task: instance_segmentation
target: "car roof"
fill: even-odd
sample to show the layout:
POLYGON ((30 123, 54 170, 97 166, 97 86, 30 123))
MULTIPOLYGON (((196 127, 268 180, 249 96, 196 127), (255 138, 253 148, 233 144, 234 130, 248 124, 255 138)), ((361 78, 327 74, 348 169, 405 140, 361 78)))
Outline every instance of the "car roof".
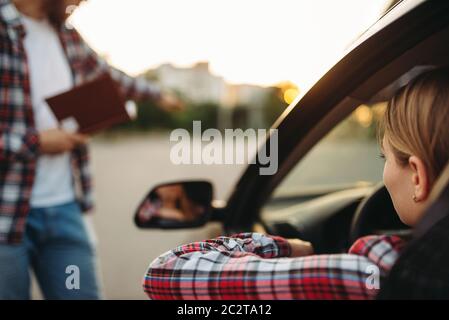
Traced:
POLYGON ((403 0, 395 4, 384 13, 374 24, 369 27, 349 46, 347 50, 348 52, 352 50, 356 47, 381 30, 399 19, 418 6, 429 0, 403 0))

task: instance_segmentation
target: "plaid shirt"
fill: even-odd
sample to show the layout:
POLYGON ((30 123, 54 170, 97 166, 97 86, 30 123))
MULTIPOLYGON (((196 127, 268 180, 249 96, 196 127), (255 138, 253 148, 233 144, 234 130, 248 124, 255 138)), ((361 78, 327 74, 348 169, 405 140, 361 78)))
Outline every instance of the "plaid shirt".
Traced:
MULTIPOLYGON (((29 71, 23 41, 25 30, 21 22, 21 16, 10 0, 0 0, 0 243, 21 243, 26 222, 26 218, 30 208, 29 202, 36 169, 36 161, 39 155, 39 144, 38 133, 35 127, 30 92, 29 71)), ((93 79, 107 71, 118 83, 127 99, 152 99, 156 100, 160 98, 160 90, 155 86, 142 79, 134 79, 117 70, 110 67, 92 50, 88 47, 81 37, 74 29, 64 25, 58 32, 63 47, 72 72, 73 84, 77 85, 93 79)), ((87 146, 76 148, 72 153, 73 173, 77 197, 83 210, 86 211, 92 208, 91 175, 89 170, 88 153, 87 146)))
POLYGON ((414 228, 414 236, 395 264, 382 287, 377 299, 416 299, 449 300, 449 185, 449 165, 445 170, 447 171, 440 176, 445 177, 445 186, 441 193, 438 197, 425 212, 423 217, 414 228))
POLYGON ((355 242, 347 254, 321 255, 293 258, 284 258, 290 256, 291 250, 289 243, 284 238, 253 233, 243 233, 228 237, 222 237, 181 246, 160 256, 152 262, 144 278, 143 289, 151 299, 224 299, 229 300, 252 299, 262 300, 287 299, 373 299, 378 292, 379 284, 386 276, 398 257, 405 241, 395 236, 372 236, 364 237, 355 242))

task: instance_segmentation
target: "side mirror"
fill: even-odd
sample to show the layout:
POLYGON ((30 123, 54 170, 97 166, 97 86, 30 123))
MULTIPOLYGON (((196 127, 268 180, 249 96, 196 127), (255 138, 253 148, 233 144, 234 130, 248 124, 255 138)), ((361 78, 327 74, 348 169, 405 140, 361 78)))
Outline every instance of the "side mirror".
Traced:
POLYGON ((158 185, 152 189, 142 201, 136 211, 134 219, 136 225, 140 228, 161 228, 166 229, 189 228, 199 227, 205 224, 210 218, 212 211, 213 187, 211 183, 206 181, 185 181, 158 185))

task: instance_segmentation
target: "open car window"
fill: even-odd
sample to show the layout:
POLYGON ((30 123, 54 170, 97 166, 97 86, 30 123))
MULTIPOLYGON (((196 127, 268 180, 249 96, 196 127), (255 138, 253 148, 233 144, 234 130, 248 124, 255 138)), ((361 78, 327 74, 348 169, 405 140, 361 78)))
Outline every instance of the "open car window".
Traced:
POLYGON ((376 130, 378 121, 382 116, 386 106, 386 102, 369 105, 361 105, 319 142, 291 171, 281 184, 277 187, 272 196, 272 200, 278 200, 282 198, 308 198, 334 191, 352 187, 372 185, 376 184, 382 180, 383 160, 379 158, 380 151, 378 146, 376 130))

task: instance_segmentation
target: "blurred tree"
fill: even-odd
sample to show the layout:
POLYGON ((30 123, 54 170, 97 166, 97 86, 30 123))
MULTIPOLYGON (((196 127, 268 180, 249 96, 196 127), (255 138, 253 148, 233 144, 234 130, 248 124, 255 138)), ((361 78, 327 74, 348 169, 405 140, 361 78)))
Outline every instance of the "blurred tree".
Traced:
POLYGON ((185 110, 177 112, 169 113, 157 107, 157 105, 153 102, 142 102, 137 104, 137 116, 135 120, 114 127, 109 130, 110 132, 129 131, 167 130, 170 130, 178 128, 182 128, 192 131, 192 122, 199 119, 202 123, 202 129, 217 128, 217 122, 219 104, 214 103, 189 104, 185 108, 185 110))
POLYGON ((109 130, 114 131, 131 131, 142 130, 159 129, 163 129, 170 128, 174 126, 174 121, 169 113, 160 109, 155 103, 151 102, 142 102, 137 104, 137 116, 134 120, 114 127, 109 130))
POLYGON ((249 107, 244 105, 236 105, 232 110, 232 127, 235 128, 240 128, 244 130, 248 129, 249 124, 248 120, 249 114, 249 107))
POLYGON ((193 104, 187 105, 184 111, 170 114, 172 117, 173 121, 171 129, 178 128, 183 128, 192 131, 192 122, 195 120, 200 120, 202 125, 202 130, 210 128, 217 128, 218 109, 221 107, 217 104, 212 102, 207 102, 205 103, 197 104, 193 104))

